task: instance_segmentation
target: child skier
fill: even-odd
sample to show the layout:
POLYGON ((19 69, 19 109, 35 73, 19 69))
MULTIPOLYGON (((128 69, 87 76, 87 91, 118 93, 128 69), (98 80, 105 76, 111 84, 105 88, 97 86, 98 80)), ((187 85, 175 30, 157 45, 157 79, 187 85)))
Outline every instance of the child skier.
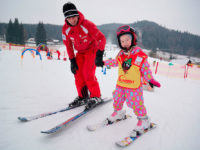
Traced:
POLYGON ((146 109, 144 105, 143 93, 142 82, 143 78, 150 83, 151 86, 155 86, 160 87, 160 83, 154 80, 153 76, 148 64, 147 59, 147 55, 143 52, 141 48, 136 46, 136 33, 134 29, 127 25, 123 25, 117 29, 117 35, 118 43, 121 49, 116 58, 110 60, 104 61, 104 65, 108 67, 118 67, 118 79, 115 91, 113 93, 114 104, 113 102, 114 112, 108 118, 109 122, 113 122, 119 119, 123 119, 125 116, 125 110, 121 110, 125 101, 129 107, 133 109, 136 116, 138 120, 136 127, 131 134, 134 138, 138 132, 143 134, 144 130, 150 127, 150 119, 147 115, 146 109))

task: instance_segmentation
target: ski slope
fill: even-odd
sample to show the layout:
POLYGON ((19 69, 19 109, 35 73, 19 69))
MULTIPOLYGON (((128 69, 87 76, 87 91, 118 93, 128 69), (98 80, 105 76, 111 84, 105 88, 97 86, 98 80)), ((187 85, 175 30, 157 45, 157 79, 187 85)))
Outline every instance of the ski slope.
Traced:
MULTIPOLYGON (((60 132, 50 135, 45 135, 40 133, 41 130, 46 130, 66 120, 70 117, 82 111, 84 107, 79 108, 29 122, 24 123, 17 120, 17 116, 27 116, 59 109, 71 102, 77 95, 73 76, 70 70, 70 66, 69 61, 55 60, 47 60, 44 56, 41 62, 37 56, 34 60, 30 53, 25 54, 24 59, 20 58, 20 51, 1 50, 0 53, 0 150, 81 150, 115 150, 120 149, 114 143, 129 134, 137 122, 136 118, 131 110, 124 103, 124 109, 126 109, 128 114, 133 116, 132 118, 98 130, 94 132, 88 132, 86 125, 96 123, 104 119, 112 113, 112 102, 100 107, 74 122, 60 132)), ((200 125, 200 95, 199 91, 200 87, 200 80, 195 80, 171 78, 155 75, 155 79, 161 83, 162 87, 154 92, 144 91, 145 106, 152 121, 159 125, 156 129, 146 134, 140 138, 131 145, 124 149, 129 150, 191 150, 200 150, 200 125)), ((103 97, 111 97, 117 80, 117 68, 108 69, 105 76, 99 67, 96 72, 103 97)))

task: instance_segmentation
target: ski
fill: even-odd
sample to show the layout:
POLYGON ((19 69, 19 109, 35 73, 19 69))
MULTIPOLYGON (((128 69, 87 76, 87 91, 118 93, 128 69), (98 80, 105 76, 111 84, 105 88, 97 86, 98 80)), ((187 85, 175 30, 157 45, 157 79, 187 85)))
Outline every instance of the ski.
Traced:
POLYGON ((124 115, 126 116, 122 119, 119 119, 113 122, 109 121, 111 120, 106 119, 103 121, 99 123, 91 125, 88 125, 87 128, 89 131, 94 131, 100 128, 106 127, 107 126, 112 125, 121 121, 125 120, 129 118, 131 118, 131 116, 129 115, 124 115))
POLYGON ((60 124, 59 124, 56 126, 50 129, 45 131, 41 131, 41 133, 50 134, 54 133, 58 131, 64 127, 65 127, 74 121, 86 114, 92 110, 103 104, 107 104, 106 103, 111 101, 113 99, 111 98, 104 98, 102 102, 97 105, 95 105, 97 106, 89 109, 85 108, 83 111, 72 117, 60 124))
POLYGON ((116 141, 116 145, 120 147, 124 147, 128 146, 132 143, 137 139, 143 135, 144 134, 156 128, 157 125, 155 123, 151 123, 150 128, 149 128, 145 130, 144 129, 144 133, 140 134, 138 132, 136 137, 132 137, 130 136, 126 137, 121 140, 117 142, 116 141))
POLYGON ((81 105, 72 107, 69 107, 69 106, 55 111, 49 112, 44 113, 36 115, 23 117, 18 117, 19 120, 23 122, 31 121, 34 120, 45 117, 56 114, 62 112, 66 111, 79 107, 83 105, 86 105, 84 104, 81 105))

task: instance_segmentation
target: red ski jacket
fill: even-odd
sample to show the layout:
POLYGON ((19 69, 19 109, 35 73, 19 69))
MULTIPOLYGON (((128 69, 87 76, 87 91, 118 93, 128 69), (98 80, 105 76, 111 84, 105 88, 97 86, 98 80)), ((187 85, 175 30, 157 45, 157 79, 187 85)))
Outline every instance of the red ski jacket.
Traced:
POLYGON ((74 50, 74 49, 81 53, 87 52, 92 50, 96 52, 98 49, 103 51, 105 47, 106 41, 106 39, 102 32, 98 29, 97 28, 95 24, 88 20, 86 20, 81 12, 79 12, 79 20, 77 25, 75 26, 70 26, 65 20, 65 24, 63 25, 62 32, 63 43, 66 45, 67 51, 70 60, 71 59, 75 57, 74 50))

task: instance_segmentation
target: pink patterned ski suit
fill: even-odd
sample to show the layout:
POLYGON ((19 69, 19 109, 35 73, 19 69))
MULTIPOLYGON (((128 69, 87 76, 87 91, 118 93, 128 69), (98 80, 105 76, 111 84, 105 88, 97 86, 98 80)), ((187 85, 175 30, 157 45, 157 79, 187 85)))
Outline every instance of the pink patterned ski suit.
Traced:
MULTIPOLYGON (((149 82, 153 78, 152 73, 150 69, 150 66, 147 60, 147 54, 143 53, 141 48, 139 47, 135 47, 128 53, 130 54, 125 54, 123 50, 121 50, 116 58, 117 59, 111 59, 104 61, 105 66, 108 67, 118 67, 120 71, 120 69, 120 67, 124 61, 130 62, 131 60, 131 65, 134 66, 134 63, 138 65, 135 66, 138 67, 138 71, 136 75, 133 75, 135 76, 139 75, 140 80, 137 79, 139 83, 137 84, 136 88, 128 88, 125 86, 119 84, 121 79, 120 78, 120 72, 119 73, 118 81, 116 87, 116 88, 113 92, 113 97, 114 101, 113 106, 115 111, 121 110, 123 107, 124 102, 126 101, 127 105, 134 110, 135 115, 139 117, 144 116, 147 114, 146 109, 144 105, 143 91, 142 84, 143 80, 145 80, 149 82), (118 58, 120 57, 125 59, 122 59, 124 60, 120 62, 118 58), (143 62, 140 58, 143 58, 139 56, 144 56, 143 62), (139 66, 138 64, 138 59, 140 64, 139 66), (141 52, 141 55, 137 55, 140 54, 141 52)), ((128 84, 132 82, 129 80, 125 80, 128 84)), ((128 79, 123 77, 122 81, 124 81, 124 79, 128 79)), ((133 78, 135 77, 132 76, 128 78, 133 78)), ((134 71, 135 67, 133 70, 134 71)))

